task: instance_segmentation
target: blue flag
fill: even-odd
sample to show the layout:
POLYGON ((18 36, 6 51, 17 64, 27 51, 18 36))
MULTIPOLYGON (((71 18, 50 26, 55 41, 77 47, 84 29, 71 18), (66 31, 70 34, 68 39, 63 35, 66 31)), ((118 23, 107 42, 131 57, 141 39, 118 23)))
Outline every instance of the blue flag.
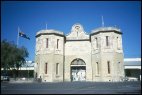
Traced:
POLYGON ((19 32, 19 36, 23 37, 30 40, 30 39, 25 33, 21 32, 19 32))

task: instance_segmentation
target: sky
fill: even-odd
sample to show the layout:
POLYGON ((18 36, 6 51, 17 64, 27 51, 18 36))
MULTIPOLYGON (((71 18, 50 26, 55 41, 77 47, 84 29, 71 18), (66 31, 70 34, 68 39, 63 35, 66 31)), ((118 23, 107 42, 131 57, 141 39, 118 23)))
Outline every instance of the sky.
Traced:
POLYGON ((99 27, 101 27, 102 23, 102 15, 104 19, 104 26, 107 27, 112 26, 116 26, 121 29, 122 35, 122 41, 124 56, 124 58, 134 58, 141 57, 141 2, 139 1, 3 1, 5 2, 1 2, 1 40, 6 39, 11 42, 17 43, 18 26, 20 30, 30 37, 30 40, 20 37, 18 46, 25 46, 29 53, 29 57, 25 60, 29 60, 34 61, 35 59, 35 38, 36 40, 35 36, 38 31, 46 29, 46 23, 47 25, 47 29, 52 29, 61 31, 66 35, 71 32, 71 27, 76 23, 80 23, 84 28, 85 32, 89 33, 90 35, 91 31, 99 27))

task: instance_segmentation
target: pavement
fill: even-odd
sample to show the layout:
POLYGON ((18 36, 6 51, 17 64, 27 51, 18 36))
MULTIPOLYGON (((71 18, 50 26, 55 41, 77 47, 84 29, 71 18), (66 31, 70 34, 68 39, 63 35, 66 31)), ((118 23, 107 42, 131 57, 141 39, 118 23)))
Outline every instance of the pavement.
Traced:
POLYGON ((16 82, 18 83, 1 82, 1 94, 141 94, 141 82, 139 81, 135 82, 67 82, 45 83, 39 83, 35 82, 25 83, 27 82, 22 83, 22 82, 20 83, 16 82))
POLYGON ((24 81, 26 80, 19 80, 17 81, 9 81, 9 83, 33 83, 33 81, 29 80, 24 81))

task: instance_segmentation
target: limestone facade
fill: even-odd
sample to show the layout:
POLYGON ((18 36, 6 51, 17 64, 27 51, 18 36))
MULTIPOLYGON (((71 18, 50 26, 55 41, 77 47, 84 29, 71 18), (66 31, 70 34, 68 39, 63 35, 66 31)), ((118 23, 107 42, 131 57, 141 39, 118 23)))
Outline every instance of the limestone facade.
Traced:
POLYGON ((36 33, 36 41, 35 62, 37 66, 36 65, 35 72, 35 77, 38 78, 42 78, 43 83, 44 82, 53 82, 74 81, 121 81, 121 80, 124 76, 123 48, 122 45, 122 33, 119 28, 113 27, 101 27, 94 30, 89 34, 86 33, 83 28, 81 24, 78 23, 73 25, 71 31, 68 35, 64 35, 63 32, 62 32, 55 30, 42 30, 36 33))

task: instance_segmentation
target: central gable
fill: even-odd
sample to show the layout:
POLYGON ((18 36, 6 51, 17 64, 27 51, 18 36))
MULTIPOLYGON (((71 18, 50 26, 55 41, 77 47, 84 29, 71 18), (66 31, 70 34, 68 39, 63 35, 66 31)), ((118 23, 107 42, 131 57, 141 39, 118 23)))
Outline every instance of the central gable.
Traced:
POLYGON ((89 35, 86 34, 81 24, 77 23, 78 24, 74 24, 72 27, 71 32, 70 34, 66 36, 66 40, 78 40, 89 39, 89 35))

